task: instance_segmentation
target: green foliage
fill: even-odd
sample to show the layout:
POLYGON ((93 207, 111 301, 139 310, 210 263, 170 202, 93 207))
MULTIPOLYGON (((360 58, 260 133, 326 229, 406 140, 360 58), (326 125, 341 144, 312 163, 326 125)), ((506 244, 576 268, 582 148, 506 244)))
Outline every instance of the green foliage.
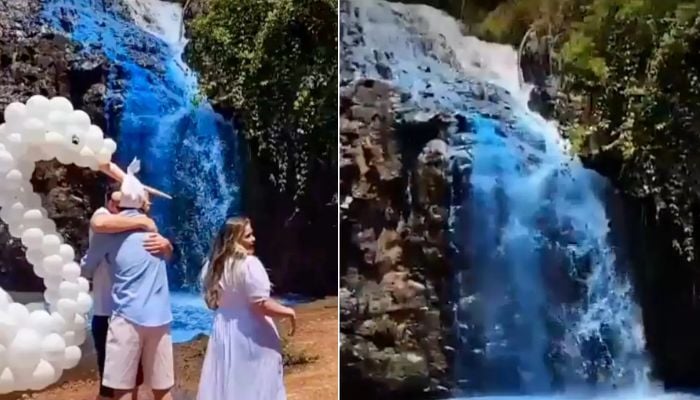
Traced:
POLYGON ((672 221, 675 228, 673 246, 690 260, 694 259, 694 209, 698 203, 697 191, 700 186, 700 155, 697 150, 700 143, 700 66, 700 10, 696 2, 672 0, 593 0, 584 7, 584 18, 572 23, 560 48, 563 82, 562 92, 571 97, 577 97, 587 104, 588 112, 579 114, 568 126, 568 134, 580 152, 602 159, 613 160, 621 165, 619 180, 624 190, 637 197, 652 199, 656 207, 657 216, 672 221))
POLYGON ((242 116, 244 134, 265 165, 269 166, 269 178, 278 189, 294 195, 296 201, 306 194, 309 182, 322 170, 337 169, 337 0, 211 0, 207 13, 196 18, 191 25, 192 41, 188 50, 191 62, 200 74, 203 91, 215 104, 232 109, 242 116))

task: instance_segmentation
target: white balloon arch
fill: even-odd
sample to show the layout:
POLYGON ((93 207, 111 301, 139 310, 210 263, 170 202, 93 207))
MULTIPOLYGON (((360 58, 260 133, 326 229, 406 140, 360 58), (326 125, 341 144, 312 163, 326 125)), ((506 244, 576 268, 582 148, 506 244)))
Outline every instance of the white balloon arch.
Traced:
POLYGON ((90 117, 83 111, 75 110, 68 99, 61 97, 48 98, 34 95, 25 104, 17 102, 10 104, 4 111, 5 124, 0 125, 0 218, 7 223, 11 235, 20 239, 27 249, 26 257, 36 275, 43 278, 45 286, 44 298, 49 307, 47 311, 43 305, 15 303, 6 291, 0 288, 0 394, 21 390, 40 390, 57 381, 64 370, 76 367, 81 357, 80 345, 85 341, 87 332, 87 314, 92 306, 88 280, 80 276, 80 267, 75 261, 75 250, 57 233, 55 224, 48 216, 30 182, 36 161, 56 158, 59 162, 99 170, 101 165, 109 164, 117 144, 109 138, 105 139, 102 130, 91 123, 90 117))

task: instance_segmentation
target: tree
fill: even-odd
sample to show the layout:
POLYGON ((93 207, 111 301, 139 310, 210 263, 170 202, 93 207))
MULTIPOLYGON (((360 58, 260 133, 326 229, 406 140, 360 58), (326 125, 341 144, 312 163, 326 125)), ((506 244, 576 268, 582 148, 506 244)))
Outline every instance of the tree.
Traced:
POLYGON ((292 194, 297 202, 306 194, 308 184, 320 171, 337 168, 337 0, 211 0, 208 11, 195 19, 191 25, 192 42, 188 49, 190 61, 200 74, 200 80, 204 92, 216 105, 234 110, 242 118, 244 135, 265 165, 269 167, 269 179, 280 190, 292 194))

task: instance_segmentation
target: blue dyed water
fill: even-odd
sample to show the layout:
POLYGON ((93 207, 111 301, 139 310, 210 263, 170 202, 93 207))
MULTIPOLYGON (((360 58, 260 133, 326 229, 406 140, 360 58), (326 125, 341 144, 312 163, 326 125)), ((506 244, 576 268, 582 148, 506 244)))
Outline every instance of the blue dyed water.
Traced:
POLYGON ((239 211, 239 185, 242 167, 238 159, 237 141, 234 127, 213 111, 209 104, 197 102, 198 89, 196 76, 182 61, 182 53, 185 43, 179 34, 182 15, 179 5, 158 0, 45 0, 42 16, 49 28, 62 32, 83 46, 83 51, 101 51, 112 64, 108 86, 106 110, 108 123, 107 132, 118 142, 117 161, 123 168, 135 156, 142 160, 141 178, 143 182, 173 195, 173 200, 154 199, 152 213, 162 233, 176 245, 176 260, 168 272, 173 289, 191 290, 194 286, 211 238, 225 218, 239 211))
POLYGON ((372 78, 391 81, 401 94, 395 101, 400 120, 416 122, 436 118, 453 122, 446 135, 453 181, 450 223, 454 274, 455 355, 453 369, 459 389, 457 395, 513 395, 483 399, 627 399, 684 398, 652 390, 640 311, 636 304, 625 263, 610 244, 609 222, 602 195, 609 189, 606 181, 570 156, 568 145, 555 127, 527 108, 529 88, 522 83, 517 54, 511 47, 483 42, 467 35, 455 19, 431 7, 372 0, 351 0, 341 23, 343 43, 343 78, 372 78))
POLYGON ((473 359, 462 365, 461 374, 469 376, 478 368, 481 380, 476 386, 481 389, 528 393, 548 392, 555 388, 570 389, 592 385, 600 389, 646 385, 648 365, 645 353, 640 311, 634 301, 631 285, 608 241, 608 218, 600 195, 608 184, 595 173, 584 168, 564 151, 555 129, 528 111, 515 109, 513 124, 505 128, 503 122, 483 117, 477 113, 467 114, 472 126, 471 132, 455 136, 455 141, 463 141, 466 134, 471 141, 473 160, 469 181, 464 183, 468 194, 455 218, 463 237, 456 239, 468 256, 468 267, 463 266, 457 276, 462 295, 468 292, 475 297, 470 304, 459 303, 457 316, 460 333, 462 359, 473 359), (475 280, 467 285, 468 275, 475 280))

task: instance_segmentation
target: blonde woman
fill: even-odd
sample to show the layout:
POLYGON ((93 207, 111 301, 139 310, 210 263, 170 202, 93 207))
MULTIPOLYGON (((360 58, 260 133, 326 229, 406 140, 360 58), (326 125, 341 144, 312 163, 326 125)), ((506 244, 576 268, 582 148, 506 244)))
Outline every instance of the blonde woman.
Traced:
POLYGON ((201 375, 197 400, 286 400, 283 378, 283 368, 280 338, 271 317, 290 318, 292 323, 292 334, 295 328, 295 311, 270 298, 271 283, 265 270, 259 259, 253 255, 255 239, 250 222, 247 218, 232 218, 227 220, 213 241, 211 253, 202 275, 205 300, 209 308, 215 310, 213 326, 201 375))

